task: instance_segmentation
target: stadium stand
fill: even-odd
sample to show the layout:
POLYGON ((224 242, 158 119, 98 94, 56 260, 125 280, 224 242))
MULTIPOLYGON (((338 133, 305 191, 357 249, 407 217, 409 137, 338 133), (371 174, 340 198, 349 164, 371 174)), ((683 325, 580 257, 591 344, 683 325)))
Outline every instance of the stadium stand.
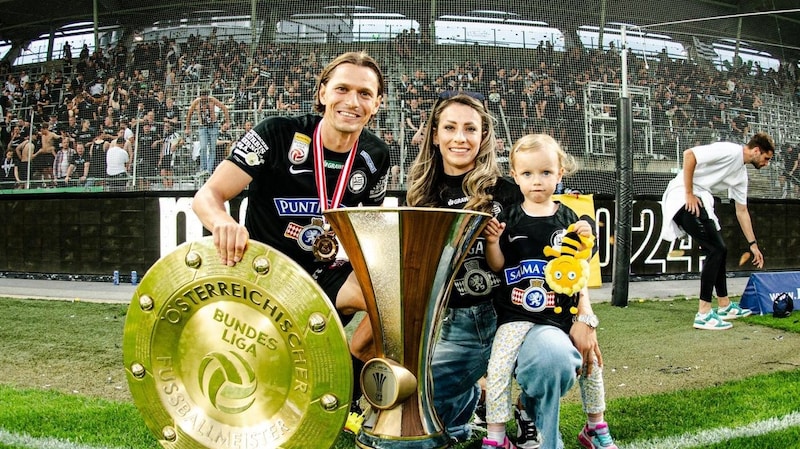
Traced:
MULTIPOLYGON (((617 101, 623 74, 621 52, 612 43, 601 48, 577 45, 557 50, 551 41, 542 40, 533 48, 504 48, 500 46, 433 44, 424 33, 397 33, 393 39, 372 44, 328 40, 311 43, 308 38, 262 40, 253 46, 249 29, 218 28, 210 22, 199 22, 193 27, 143 33, 143 41, 121 40, 102 48, 72 48, 66 43, 56 60, 22 66, 2 65, 0 73, 5 80, 2 103, 4 121, 0 133, 3 148, 13 150, 12 161, 3 167, 16 166, 19 176, 3 178, 3 189, 36 189, 65 188, 103 190, 107 174, 97 170, 109 145, 122 145, 131 158, 126 189, 196 189, 205 179, 198 166, 196 123, 189 135, 181 135, 189 103, 205 88, 231 110, 230 138, 235 140, 264 117, 311 112, 316 74, 329 58, 342 50, 367 48, 381 62, 390 85, 385 104, 371 126, 379 136, 391 131, 397 143, 397 188, 403 190, 405 174, 415 152, 407 120, 419 118, 411 103, 426 111, 440 92, 447 90, 480 91, 497 120, 497 134, 508 147, 523 134, 542 131, 553 135, 578 159, 582 169, 566 182, 582 192, 613 195, 615 190, 614 161, 617 143, 617 101), (92 169, 85 180, 78 171, 83 167, 74 149, 81 143, 92 169)), ((791 63, 764 70, 757 64, 712 65, 700 57, 671 55, 664 51, 648 55, 627 54, 627 75, 633 109, 634 192, 638 195, 659 195, 679 166, 682 149, 726 138, 742 142, 758 130, 770 133, 781 146, 800 142, 800 109, 797 104, 798 79, 791 63)), ((770 168, 751 175, 751 197, 779 198, 784 177, 781 150, 770 168)), ((227 154, 229 142, 218 145, 219 159, 227 154)))

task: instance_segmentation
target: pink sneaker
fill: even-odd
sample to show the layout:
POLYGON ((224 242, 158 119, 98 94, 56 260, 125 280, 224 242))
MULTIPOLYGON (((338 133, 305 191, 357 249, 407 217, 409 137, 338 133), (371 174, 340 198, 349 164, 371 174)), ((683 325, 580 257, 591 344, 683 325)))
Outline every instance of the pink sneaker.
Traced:
POLYGON ((579 443, 586 449, 618 449, 614 442, 607 424, 605 423, 601 423, 593 430, 589 429, 588 425, 585 425, 577 437, 579 443))
POLYGON ((517 449, 515 445, 511 443, 508 437, 505 437, 502 443, 487 438, 483 438, 482 443, 481 449, 490 449, 494 448, 511 449, 517 449))

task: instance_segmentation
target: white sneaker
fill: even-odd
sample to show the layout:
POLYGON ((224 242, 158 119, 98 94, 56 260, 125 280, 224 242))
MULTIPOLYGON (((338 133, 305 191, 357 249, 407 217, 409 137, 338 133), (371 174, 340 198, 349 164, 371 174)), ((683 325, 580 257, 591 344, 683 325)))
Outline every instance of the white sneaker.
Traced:
POLYGON ((738 303, 731 301, 727 307, 723 308, 717 308, 715 312, 722 320, 729 320, 744 317, 751 315, 752 311, 748 309, 744 309, 740 307, 738 303))
POLYGON ((712 311, 705 315, 698 313, 696 314, 693 326, 695 329, 710 330, 726 330, 732 328, 732 324, 725 321, 712 310, 712 311))

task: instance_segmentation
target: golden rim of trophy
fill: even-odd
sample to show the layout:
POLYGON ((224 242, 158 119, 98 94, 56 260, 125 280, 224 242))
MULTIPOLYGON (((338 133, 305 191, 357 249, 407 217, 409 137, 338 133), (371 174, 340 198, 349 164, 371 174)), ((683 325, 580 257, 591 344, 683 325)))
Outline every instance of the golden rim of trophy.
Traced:
POLYGON ((286 256, 267 245, 251 240, 241 262, 232 267, 221 264, 210 236, 197 241, 186 243, 155 263, 143 278, 128 309, 123 338, 123 355, 129 386, 135 403, 150 430, 164 448, 295 448, 330 447, 339 435, 348 414, 352 391, 352 365, 346 337, 335 309, 325 294, 308 273, 286 256))

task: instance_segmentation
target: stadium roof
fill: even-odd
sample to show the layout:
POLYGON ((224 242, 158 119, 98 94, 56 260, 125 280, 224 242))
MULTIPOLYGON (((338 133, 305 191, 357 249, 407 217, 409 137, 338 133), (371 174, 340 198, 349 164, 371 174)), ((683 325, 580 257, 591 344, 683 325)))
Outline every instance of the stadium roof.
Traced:
MULTIPOLYGON (((606 22, 621 22, 639 25, 660 33, 677 33, 712 38, 735 38, 739 32, 742 39, 778 57, 797 58, 800 53, 800 11, 797 0, 771 0, 767 9, 763 0, 650 0, 633 1, 589 0, 561 0, 542 7, 542 3, 522 0, 504 0, 488 3, 483 0, 416 0, 396 1, 384 0, 338 1, 280 0, 280 8, 264 7, 271 2, 258 0, 259 11, 279 20, 282 11, 287 14, 319 12, 322 6, 337 5, 373 7, 376 12, 397 12, 424 24, 431 16, 431 5, 436 5, 436 16, 463 14, 473 10, 489 9, 511 12, 528 19, 545 21, 553 25, 575 26, 600 23, 603 12, 606 22), (742 16, 740 30, 738 14, 742 16)), ((188 1, 140 0, 132 3, 119 0, 0 0, 0 41, 22 44, 75 23, 92 23, 97 3, 97 22, 100 27, 117 27, 143 28, 159 20, 184 18, 203 11, 213 10, 236 15, 248 14, 253 0, 210 0, 188 1)))

